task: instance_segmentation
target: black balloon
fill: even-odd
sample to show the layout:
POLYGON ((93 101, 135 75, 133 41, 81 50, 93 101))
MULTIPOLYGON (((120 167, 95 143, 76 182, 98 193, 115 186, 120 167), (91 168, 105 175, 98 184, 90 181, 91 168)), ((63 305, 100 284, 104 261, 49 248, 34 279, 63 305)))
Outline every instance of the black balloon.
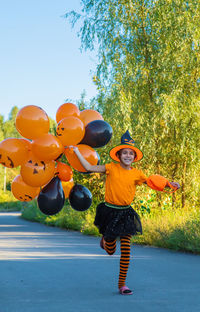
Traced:
POLYGON ((41 191, 39 195, 37 200, 39 209, 41 210, 41 212, 47 215, 53 215, 58 213, 62 208, 64 204, 65 198, 65 197, 62 185, 60 180, 58 177, 54 177, 41 191))
POLYGON ((92 201, 92 195, 90 191, 84 186, 79 184, 75 184, 71 190, 69 196, 69 201, 72 208, 78 211, 84 211, 88 209, 91 205, 92 201))
POLYGON ((102 120, 96 120, 87 124, 87 125, 85 128, 85 133, 84 137, 80 143, 81 144, 85 144, 95 148, 102 147, 106 145, 110 140, 112 136, 112 127, 106 122, 102 120))

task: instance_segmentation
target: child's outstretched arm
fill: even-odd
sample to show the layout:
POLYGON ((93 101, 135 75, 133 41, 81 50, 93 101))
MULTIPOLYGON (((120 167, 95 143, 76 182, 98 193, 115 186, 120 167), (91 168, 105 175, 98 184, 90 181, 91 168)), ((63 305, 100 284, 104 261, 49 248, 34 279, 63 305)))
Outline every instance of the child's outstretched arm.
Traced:
POLYGON ((158 191, 162 191, 166 192, 165 189, 166 188, 170 188, 174 191, 178 190, 180 187, 179 183, 177 182, 170 182, 164 177, 160 175, 156 174, 157 175, 152 175, 147 178, 146 182, 149 187, 158 191))
POLYGON ((85 169, 86 170, 90 172, 105 173, 106 171, 105 165, 92 165, 83 157, 78 148, 79 147, 73 146, 69 146, 70 149, 71 147, 78 158, 82 165, 85 169))

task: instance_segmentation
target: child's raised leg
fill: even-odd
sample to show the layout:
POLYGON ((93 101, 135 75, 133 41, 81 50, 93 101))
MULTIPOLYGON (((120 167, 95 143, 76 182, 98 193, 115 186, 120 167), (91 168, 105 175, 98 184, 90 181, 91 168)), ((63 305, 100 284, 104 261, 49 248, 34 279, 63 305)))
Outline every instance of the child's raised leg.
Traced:
POLYGON ((113 255, 115 253, 116 249, 116 240, 108 240, 102 239, 104 240, 103 245, 104 248, 109 255, 113 255))

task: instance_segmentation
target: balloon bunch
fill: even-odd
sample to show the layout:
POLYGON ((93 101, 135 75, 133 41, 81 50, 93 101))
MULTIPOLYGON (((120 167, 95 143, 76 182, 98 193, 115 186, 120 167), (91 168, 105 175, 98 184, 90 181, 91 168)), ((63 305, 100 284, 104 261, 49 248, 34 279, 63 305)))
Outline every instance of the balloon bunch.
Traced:
POLYGON ((99 164, 99 156, 95 149, 96 148, 105 146, 110 140, 112 135, 112 129, 110 125, 104 121, 100 113, 91 109, 87 109, 80 111, 76 105, 71 103, 65 103, 58 108, 56 115, 56 119, 57 123, 56 136, 49 133, 50 125, 48 116, 44 110, 37 106, 31 105, 23 107, 17 114, 15 125, 22 138, 9 138, 0 142, 0 163, 4 166, 10 168, 21 166, 20 173, 12 182, 11 187, 11 191, 16 198, 21 201, 30 201, 37 197, 38 207, 45 215, 52 215, 58 213, 62 208, 64 204, 65 198, 69 198, 69 202, 73 209, 80 211, 84 211, 90 207, 92 200, 92 196, 89 190, 82 185, 78 184, 74 185, 72 168, 82 173, 86 172, 74 152, 67 146, 74 145, 78 146, 80 152, 88 162, 94 165, 99 164), (58 160, 65 154, 69 165, 58 160))

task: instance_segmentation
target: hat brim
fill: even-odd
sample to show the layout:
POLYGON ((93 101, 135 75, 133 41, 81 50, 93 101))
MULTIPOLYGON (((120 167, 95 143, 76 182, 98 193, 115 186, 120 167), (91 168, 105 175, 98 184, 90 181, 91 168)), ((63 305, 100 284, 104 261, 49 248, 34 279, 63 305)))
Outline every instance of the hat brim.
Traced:
POLYGON ((114 160, 118 162, 120 162, 120 160, 118 156, 117 157, 117 152, 122 149, 127 148, 132 149, 136 154, 136 158, 135 156, 134 162, 136 162, 142 159, 143 158, 143 154, 139 149, 132 145, 128 144, 121 144, 123 145, 119 145, 115 147, 110 150, 110 157, 114 160))

